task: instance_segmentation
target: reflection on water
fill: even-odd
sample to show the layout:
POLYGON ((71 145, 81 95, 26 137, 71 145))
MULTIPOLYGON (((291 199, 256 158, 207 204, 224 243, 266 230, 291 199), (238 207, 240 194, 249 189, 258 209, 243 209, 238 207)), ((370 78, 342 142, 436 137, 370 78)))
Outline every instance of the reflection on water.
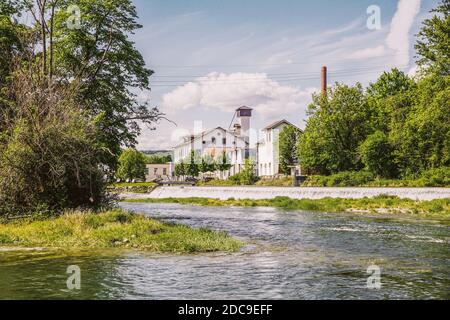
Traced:
POLYGON ((450 276, 449 225, 443 222, 431 222, 360 217, 345 215, 332 215, 303 212, 288 212, 271 208, 215 208, 182 206, 171 204, 128 204, 122 207, 173 222, 225 231, 245 241, 247 245, 241 252, 232 254, 182 255, 170 256, 128 251, 76 252, 60 252, 37 249, 32 251, 0 249, 0 299, 80 298, 107 299, 119 298, 138 299, 188 299, 192 298, 229 299, 338 299, 342 298, 395 299, 432 298, 449 299, 450 276), (382 287, 379 291, 366 289, 367 267, 373 263, 382 268, 382 287), (81 269, 81 291, 66 290, 66 268, 70 265, 78 265, 81 269))

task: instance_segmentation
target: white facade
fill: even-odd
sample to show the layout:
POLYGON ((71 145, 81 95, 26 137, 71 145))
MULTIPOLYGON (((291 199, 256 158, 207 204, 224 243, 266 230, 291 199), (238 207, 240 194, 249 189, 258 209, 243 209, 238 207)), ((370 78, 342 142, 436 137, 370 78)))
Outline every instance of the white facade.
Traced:
POLYGON ((257 146, 257 156, 258 176, 263 177, 272 177, 281 174, 279 166, 279 135, 283 128, 292 124, 285 120, 281 120, 274 123, 268 126, 262 130, 263 136, 257 146))
POLYGON ((177 163, 190 160, 191 152, 194 151, 195 156, 198 157, 196 160, 208 155, 219 161, 223 160, 223 153, 225 152, 227 159, 232 166, 232 168, 224 175, 227 177, 239 172, 245 161, 244 155, 248 144, 244 137, 238 135, 236 132, 217 127, 217 128, 203 132, 200 134, 193 136, 188 136, 184 138, 184 142, 174 148, 174 163, 177 163))
POLYGON ((262 131, 262 138, 257 144, 255 149, 250 149, 249 135, 250 131, 250 122, 252 113, 252 109, 247 107, 242 107, 236 110, 237 119, 240 120, 234 126, 234 131, 226 130, 220 127, 203 132, 194 136, 186 136, 181 144, 175 147, 173 158, 175 164, 185 161, 190 161, 191 153, 194 150, 195 160, 200 161, 201 158, 209 155, 215 159, 221 161, 224 153, 226 154, 228 163, 232 166, 228 172, 222 173, 217 172, 216 177, 225 179, 242 171, 245 163, 245 159, 250 158, 255 164, 255 170, 260 177, 273 177, 281 174, 279 166, 279 134, 284 127, 292 125, 291 123, 285 120, 277 121, 266 127, 262 131))

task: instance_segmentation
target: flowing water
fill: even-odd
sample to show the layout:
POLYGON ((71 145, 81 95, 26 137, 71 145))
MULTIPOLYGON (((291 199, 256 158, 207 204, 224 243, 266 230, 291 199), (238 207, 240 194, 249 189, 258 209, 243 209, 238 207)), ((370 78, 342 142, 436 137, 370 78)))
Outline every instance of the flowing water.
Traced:
POLYGON ((110 250, 93 252, 33 250, 0 249, 0 299, 57 299, 61 298, 82 299, 140 299, 365 299, 450 299, 450 230, 448 222, 367 217, 334 214, 303 212, 292 212, 271 208, 242 208, 182 206, 174 204, 156 204, 122 203, 122 207, 173 222, 225 231, 244 241, 246 245, 242 251, 231 254, 219 253, 195 255, 158 255, 148 253, 110 250), (81 270, 81 290, 68 290, 66 285, 68 265, 78 265, 81 270), (367 289, 367 267, 375 265, 381 269, 381 289, 367 289))

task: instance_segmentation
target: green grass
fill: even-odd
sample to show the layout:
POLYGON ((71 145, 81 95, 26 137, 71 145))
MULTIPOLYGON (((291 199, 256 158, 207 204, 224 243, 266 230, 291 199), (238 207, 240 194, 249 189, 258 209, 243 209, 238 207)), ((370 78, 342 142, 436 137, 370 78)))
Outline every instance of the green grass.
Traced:
POLYGON ((152 187, 156 186, 156 183, 152 182, 144 182, 128 183, 125 182, 121 183, 114 183, 109 186, 121 188, 126 187, 152 187))
POLYGON ((157 184, 153 182, 139 182, 135 183, 115 183, 108 186, 108 190, 114 193, 146 193, 151 192, 153 188, 154 188, 158 185, 157 184))
POLYGON ((198 181, 197 183, 197 186, 238 186, 238 185, 235 181, 229 180, 211 180, 206 182, 202 181, 198 181))
POLYGON ((278 187, 292 187, 293 185, 293 178, 291 177, 281 177, 283 178, 271 179, 263 179, 257 182, 256 185, 259 186, 278 187))
POLYGON ((299 210, 312 211, 331 212, 335 213, 344 212, 377 213, 390 214, 405 214, 450 218, 450 199, 441 199, 429 201, 417 201, 389 196, 380 196, 372 198, 354 199, 331 198, 327 198, 315 200, 305 199, 298 200, 285 197, 278 197, 268 200, 236 200, 234 199, 222 200, 207 198, 190 198, 142 199, 134 199, 124 200, 128 202, 161 203, 177 203, 187 205, 216 206, 267 207, 275 207, 290 210, 299 210))
POLYGON ((225 233, 212 231, 205 229, 194 229, 186 226, 166 223, 117 209, 97 214, 90 212, 77 212, 67 213, 56 218, 39 221, 30 221, 22 220, 0 225, 0 246, 42 247, 53 248, 134 248, 154 252, 185 253, 224 251, 235 251, 240 249, 242 243, 230 237, 225 233))

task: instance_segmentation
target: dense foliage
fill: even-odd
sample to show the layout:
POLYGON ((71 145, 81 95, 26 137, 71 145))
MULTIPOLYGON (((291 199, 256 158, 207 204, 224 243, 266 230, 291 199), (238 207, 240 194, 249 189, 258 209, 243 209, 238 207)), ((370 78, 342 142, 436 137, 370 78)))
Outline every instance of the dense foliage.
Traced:
POLYGON ((172 157, 169 153, 169 155, 156 155, 146 156, 146 163, 149 164, 164 164, 168 163, 172 161, 172 157))
POLYGON ((146 157, 140 152, 135 149, 130 148, 123 151, 119 158, 119 166, 116 175, 119 179, 126 180, 132 181, 138 179, 145 180, 146 168, 146 157))
POLYGON ((131 0, 2 0, 0 6, 0 215, 22 215, 39 210, 58 210, 68 207, 89 207, 101 205, 105 198, 105 180, 112 175, 117 166, 117 160, 123 146, 133 146, 139 131, 138 121, 151 124, 163 117, 159 112, 138 101, 137 94, 141 91, 149 89, 149 78, 152 72, 146 68, 142 57, 128 37, 138 28, 136 10, 131 0), (78 9, 82 19, 77 20, 76 13, 78 9), (25 14, 32 20, 25 24, 25 14))
POLYGON ((284 174, 289 175, 291 170, 290 167, 298 164, 298 141, 300 137, 301 131, 296 127, 292 125, 284 126, 279 135, 279 156, 280 160, 279 164, 281 170, 284 174))

